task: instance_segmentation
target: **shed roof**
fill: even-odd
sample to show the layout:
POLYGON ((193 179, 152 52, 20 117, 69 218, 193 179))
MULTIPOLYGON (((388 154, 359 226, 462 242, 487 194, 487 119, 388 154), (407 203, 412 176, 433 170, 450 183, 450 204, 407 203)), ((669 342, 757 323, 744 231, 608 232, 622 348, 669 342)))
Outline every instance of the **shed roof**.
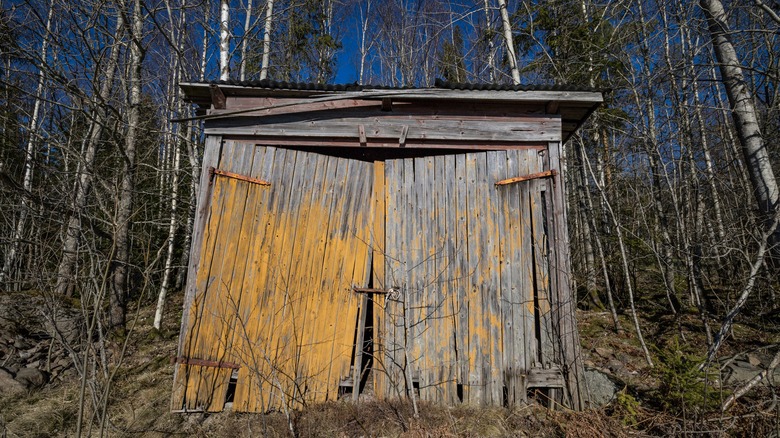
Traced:
MULTIPOLYGON (((188 101, 199 106, 199 113, 205 118, 215 117, 222 118, 231 116, 230 107, 213 116, 205 115, 207 109, 214 108, 215 90, 225 98, 258 97, 285 99, 299 99, 303 104, 307 99, 336 98, 370 100, 390 99, 397 102, 467 102, 479 104, 505 104, 523 106, 538 106, 545 114, 556 114, 561 116, 564 142, 568 139, 603 101, 602 91, 594 88, 566 85, 518 85, 461 83, 436 80, 433 87, 395 87, 353 84, 324 84, 274 81, 265 80, 238 81, 187 82, 179 84, 188 101)), ((234 114, 247 113, 248 109, 242 109, 234 114)))

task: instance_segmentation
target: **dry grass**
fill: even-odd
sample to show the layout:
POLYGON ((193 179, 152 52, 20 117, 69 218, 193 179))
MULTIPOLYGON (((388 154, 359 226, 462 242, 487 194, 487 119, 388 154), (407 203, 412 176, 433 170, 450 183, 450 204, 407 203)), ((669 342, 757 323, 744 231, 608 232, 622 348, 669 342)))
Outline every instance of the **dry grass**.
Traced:
MULTIPOLYGON (((653 407, 651 398, 644 398, 638 388, 654 386, 653 378, 642 363, 642 357, 630 332, 617 337, 609 331, 609 315, 581 311, 579 315, 585 358, 598 366, 608 366, 609 359, 597 356, 594 352, 597 347, 610 349, 612 358, 627 359, 624 378, 630 391, 636 398, 636 406, 621 406, 616 402, 604 409, 584 412, 554 411, 535 405, 513 408, 445 407, 421 403, 419 418, 415 418, 410 404, 399 402, 331 402, 309 406, 304 410, 292 413, 290 420, 298 437, 590 437, 680 436, 696 430, 696 436, 766 436, 778 430, 777 407, 769 402, 773 396, 767 389, 744 401, 729 415, 712 414, 708 417, 682 420, 653 407)), ((142 308, 138 326, 130 335, 127 354, 113 381, 109 407, 108 436, 125 437, 189 436, 196 437, 291 437, 289 419, 281 413, 249 414, 226 412, 215 414, 173 414, 169 412, 173 369, 168 360, 174 355, 181 305, 173 302, 162 333, 151 330, 152 305, 142 308)), ((25 437, 74 436, 78 407, 78 377, 72 376, 55 381, 42 390, 14 396, 0 396, 0 436, 25 437)), ((642 321, 651 333, 662 334, 666 321, 642 321)), ((113 361, 117 359, 121 340, 116 340, 107 346, 113 361)), ((98 428, 93 420, 91 432, 96 436, 98 428)), ((91 418, 91 410, 87 408, 86 419, 91 418)), ((701 334, 687 333, 692 338, 701 334)))

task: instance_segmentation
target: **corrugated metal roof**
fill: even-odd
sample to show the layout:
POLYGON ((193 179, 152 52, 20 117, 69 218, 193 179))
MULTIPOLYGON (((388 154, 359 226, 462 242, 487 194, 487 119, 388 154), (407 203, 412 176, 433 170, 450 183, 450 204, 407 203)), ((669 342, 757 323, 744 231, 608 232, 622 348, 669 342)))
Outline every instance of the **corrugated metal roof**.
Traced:
MULTIPOLYGON (((323 84, 300 82, 277 81, 265 79, 263 80, 246 80, 242 81, 236 80, 217 81, 207 82, 210 84, 280 90, 313 91, 335 92, 344 91, 385 90, 407 90, 428 89, 432 87, 397 87, 378 85, 361 85, 356 83, 348 84, 323 84)), ((522 84, 518 85, 489 83, 466 83, 452 82, 436 79, 433 88, 452 90, 475 91, 556 91, 579 92, 598 92, 603 90, 573 85, 553 84, 522 84)))

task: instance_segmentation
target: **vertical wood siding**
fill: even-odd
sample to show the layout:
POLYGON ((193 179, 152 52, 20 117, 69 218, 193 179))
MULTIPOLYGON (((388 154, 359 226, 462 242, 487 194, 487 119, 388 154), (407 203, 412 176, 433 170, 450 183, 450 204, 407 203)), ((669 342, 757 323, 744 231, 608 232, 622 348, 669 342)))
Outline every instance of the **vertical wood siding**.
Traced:
POLYGON ((384 261, 384 286, 392 290, 385 303, 383 345, 378 367, 385 372, 377 378, 378 392, 390 396, 406 396, 416 386, 422 400, 452 403, 459 400, 474 404, 499 404, 525 401, 525 380, 528 370, 552 358, 548 319, 550 310, 547 275, 547 243, 543 220, 542 189, 548 184, 540 179, 497 187, 493 184, 499 180, 542 171, 542 161, 536 151, 511 150, 503 151, 391 160, 385 162, 386 215, 384 261), (537 325, 535 315, 543 320, 537 325))
POLYGON ((529 370, 561 362, 553 335, 554 320, 549 291, 551 287, 548 232, 550 180, 537 179, 498 186, 497 181, 543 171, 547 166, 537 150, 510 150, 433 156, 372 163, 306 152, 227 141, 222 146, 218 169, 271 182, 270 187, 222 175, 212 175, 202 229, 193 296, 184 319, 181 356, 176 372, 173 403, 175 409, 222 411, 236 363, 233 410, 260 412, 276 409, 292 409, 337 397, 341 383, 359 385, 350 367, 367 360, 354 345, 362 341, 359 320, 369 314, 365 306, 373 306, 373 320, 361 323, 373 327, 372 384, 378 398, 407 397, 413 390, 423 401, 499 405, 525 402, 529 370), (389 292, 367 296, 354 293, 352 287, 368 287, 373 278, 372 288, 389 292), (208 361, 189 365, 185 359, 208 361))
MULTIPOLYGON (((182 352, 186 358, 235 363, 239 365, 233 409, 239 411, 261 411, 299 407, 304 403, 336 398, 340 381, 349 377, 359 303, 351 286, 365 286, 369 270, 373 164, 304 152, 225 142, 219 169, 270 181, 270 187, 215 175, 196 279, 196 294, 191 306, 182 352)), ((223 408, 232 368, 179 364, 174 403, 192 410, 218 411, 223 408)))

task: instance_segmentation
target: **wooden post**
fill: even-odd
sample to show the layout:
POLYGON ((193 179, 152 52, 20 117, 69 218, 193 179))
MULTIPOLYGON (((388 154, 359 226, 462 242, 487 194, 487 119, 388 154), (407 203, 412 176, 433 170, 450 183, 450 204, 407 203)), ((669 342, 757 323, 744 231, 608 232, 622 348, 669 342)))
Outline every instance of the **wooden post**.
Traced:
MULTIPOLYGON (((556 319, 558 339, 561 351, 562 369, 573 409, 580 410, 584 407, 583 397, 585 393, 583 389, 584 369, 580 352, 580 346, 578 330, 575 317, 576 301, 570 286, 570 258, 565 206, 565 189, 562 174, 553 176, 550 197, 553 209, 552 225, 551 247, 553 252, 551 259, 551 276, 556 279, 555 283, 556 287, 553 293, 555 311, 553 315, 556 319)), ((548 156, 547 165, 549 169, 562 169, 561 157, 562 153, 562 142, 549 142, 548 147, 548 156)))
MULTIPOLYGON (((223 144, 221 136, 207 136, 205 143, 201 172, 199 190, 197 196, 197 209, 193 227, 193 232, 187 276, 181 326, 177 352, 178 357, 188 356, 188 352, 183 352, 189 321, 190 311, 195 294, 196 271, 200 261, 202 241, 210 204, 211 189, 210 178, 210 169, 219 165, 223 144)), ((186 393, 184 388, 177 388, 179 369, 184 368, 177 365, 174 371, 174 383, 172 403, 172 410, 180 410, 186 393)))

